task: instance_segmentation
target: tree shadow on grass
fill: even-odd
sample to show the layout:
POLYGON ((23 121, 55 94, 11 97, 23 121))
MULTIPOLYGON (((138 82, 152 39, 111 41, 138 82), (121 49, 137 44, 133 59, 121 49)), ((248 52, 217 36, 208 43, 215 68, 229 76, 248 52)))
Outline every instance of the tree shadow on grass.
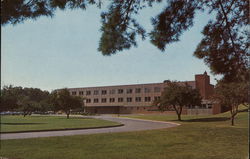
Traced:
POLYGON ((2 123, 0 124, 7 125, 34 125, 45 124, 47 123, 2 123))
POLYGON ((182 120, 184 122, 215 122, 226 121, 230 119, 231 118, 225 117, 213 117, 209 118, 200 118, 196 119, 182 120))

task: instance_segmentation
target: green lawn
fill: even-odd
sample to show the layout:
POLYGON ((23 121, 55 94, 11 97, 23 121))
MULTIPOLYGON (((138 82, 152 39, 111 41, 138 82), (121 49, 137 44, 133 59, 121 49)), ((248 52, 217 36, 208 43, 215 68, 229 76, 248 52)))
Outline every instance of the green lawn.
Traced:
POLYGON ((1 132, 11 132, 24 131, 45 130, 49 130, 54 129, 52 130, 61 129, 84 128, 98 127, 119 125, 120 124, 114 122, 96 119, 83 118, 77 117, 70 117, 69 119, 65 119, 67 118, 63 116, 27 116, 25 117, 16 115, 14 116, 1 116, 1 132))
MULTIPOLYGON (((230 126, 230 121, 225 118, 229 114, 224 114, 213 116, 200 116, 201 120, 197 120, 197 116, 182 116, 186 121, 180 122, 182 125, 172 128, 157 130, 121 133, 104 134, 82 135, 63 137, 55 137, 31 139, 13 140, 5 140, 1 141, 1 156, 16 159, 248 159, 248 112, 237 114, 235 127, 230 126)), ((165 121, 171 121, 176 119, 176 116, 156 115, 145 115, 143 116, 135 116, 138 118, 153 119, 165 121)))

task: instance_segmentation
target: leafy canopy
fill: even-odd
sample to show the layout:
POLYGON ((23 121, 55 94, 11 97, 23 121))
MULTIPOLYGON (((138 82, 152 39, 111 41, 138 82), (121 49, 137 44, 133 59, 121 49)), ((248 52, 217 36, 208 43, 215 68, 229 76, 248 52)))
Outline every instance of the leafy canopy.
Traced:
POLYGON ((72 109, 83 108, 83 99, 81 97, 77 96, 71 96, 69 90, 65 88, 60 90, 52 92, 51 98, 51 102, 53 103, 55 110, 60 110, 64 111, 67 115, 67 119, 69 116, 70 112, 72 109))
POLYGON ((7 111, 20 110, 26 112, 36 111, 40 111, 44 112, 50 110, 51 110, 51 106, 49 102, 49 99, 50 95, 48 91, 43 91, 37 88, 31 88, 15 87, 11 85, 7 86, 4 86, 1 90, 1 105, 0 110, 3 111, 7 111))
MULTIPOLYGON (((149 38, 152 44, 164 52, 168 44, 179 41, 181 34, 192 26, 195 15, 205 11, 212 15, 215 15, 215 18, 211 19, 202 31, 203 37, 201 41, 198 45, 194 54, 197 57, 204 60, 206 64, 210 67, 213 73, 223 75, 226 81, 234 81, 249 80, 249 62, 248 58, 249 54, 247 50, 249 46, 247 30, 248 22, 249 4, 249 0, 170 0, 166 1, 158 0, 110 0, 109 6, 107 10, 102 12, 101 17, 102 26, 101 27, 101 36, 98 49, 104 55, 111 55, 116 53, 125 49, 129 49, 133 46, 137 46, 137 37, 139 36, 143 39, 149 38), (147 32, 138 22, 136 16, 143 9, 149 7, 154 7, 154 3, 162 3, 165 7, 156 17, 152 17, 151 22, 153 26, 153 30, 147 32)), ((1 24, 16 24, 24 21, 28 19, 35 19, 41 16, 53 16, 57 8, 64 9, 85 9, 89 5, 95 5, 101 9, 103 1, 101 0, 1 0, 1 24)))
POLYGON ((202 99, 200 94, 198 90, 193 88, 187 84, 181 85, 181 84, 177 82, 172 82, 170 80, 167 84, 167 86, 162 93, 162 94, 159 100, 155 101, 154 104, 156 104, 159 106, 160 110, 169 110, 173 109, 175 110, 179 120, 181 120, 181 115, 183 107, 185 107, 196 106, 201 105, 201 101, 202 99))

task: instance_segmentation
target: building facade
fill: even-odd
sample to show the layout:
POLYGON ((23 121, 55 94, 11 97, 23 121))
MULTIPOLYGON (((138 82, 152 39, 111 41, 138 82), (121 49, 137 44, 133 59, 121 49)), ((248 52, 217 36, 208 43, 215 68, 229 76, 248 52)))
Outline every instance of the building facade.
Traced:
MULTIPOLYGON (((152 102, 160 97, 162 92, 167 85, 167 81, 160 83, 141 84, 125 85, 109 86, 95 87, 73 88, 69 88, 71 95, 81 96, 85 98, 84 102, 85 104, 85 110, 86 112, 102 114, 119 114, 142 113, 156 113, 157 107, 152 105, 152 102)), ((213 93, 214 86, 210 84, 210 79, 206 72, 202 74, 195 75, 195 81, 188 81, 178 82, 178 84, 183 85, 186 83, 194 89, 197 88, 200 92, 203 99, 202 106, 191 108, 186 108, 183 110, 183 114, 213 114, 220 113, 220 110, 216 104, 211 102, 209 98, 213 93)), ((167 113, 172 113, 174 112, 168 111, 167 113)))

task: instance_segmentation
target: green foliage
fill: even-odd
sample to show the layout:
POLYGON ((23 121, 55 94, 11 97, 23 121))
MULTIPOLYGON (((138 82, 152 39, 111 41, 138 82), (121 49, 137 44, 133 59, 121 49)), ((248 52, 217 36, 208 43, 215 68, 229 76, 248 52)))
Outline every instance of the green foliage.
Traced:
POLYGON ((231 114, 231 124, 234 125, 234 119, 237 114, 238 114, 239 110, 239 105, 241 104, 247 106, 249 109, 249 82, 233 82, 227 83, 223 81, 219 81, 215 88, 215 94, 214 98, 218 100, 223 106, 229 107, 231 114))
POLYGON ((34 101, 31 100, 29 96, 25 96, 21 98, 18 102, 19 107, 18 107, 17 111, 18 110, 23 112, 24 117, 27 115, 31 115, 32 112, 38 109, 38 103, 34 101))
POLYGON ((197 1, 193 1, 187 2, 182 0, 182 1, 171 0, 170 2, 169 0, 169 5, 156 17, 152 19, 152 23, 154 27, 153 31, 150 32, 150 36, 152 44, 159 48, 159 49, 163 51, 165 50, 165 46, 170 43, 179 41, 179 38, 182 33, 186 30, 193 25, 193 21, 195 10, 196 8, 197 10, 197 1))
POLYGON ((202 99, 198 90, 194 89, 192 89, 192 87, 187 84, 183 85, 181 85, 176 82, 170 82, 170 80, 167 84, 167 86, 162 93, 161 97, 160 98, 158 101, 155 101, 155 104, 157 104, 161 110, 169 110, 174 109, 176 112, 178 116, 178 120, 181 120, 181 115, 183 107, 196 106, 201 104, 201 99, 202 99))
POLYGON ((54 13, 57 8, 62 9, 68 8, 71 9, 81 8, 82 9, 86 9, 87 5, 91 5, 95 4, 99 7, 101 6, 101 2, 96 0, 2 0, 1 3, 1 23, 2 25, 9 24, 15 24, 20 23, 28 19, 35 19, 41 16, 47 16, 51 17, 55 14, 54 13))
POLYGON ((2 90, 1 88, 1 105, 0 110, 3 111, 12 110, 18 107, 18 104, 17 103, 20 98, 20 97, 22 93, 22 87, 14 87, 11 85, 9 86, 4 86, 2 90))
POLYGON ((141 3, 145 3, 144 1, 136 0, 129 0, 125 1, 113 1, 109 8, 108 12, 103 12, 101 15, 102 21, 102 25, 101 29, 102 35, 99 43, 99 47, 98 50, 102 52, 104 56, 105 55, 109 55, 114 54, 118 51, 122 51, 124 49, 128 49, 132 46, 137 46, 136 39, 136 35, 141 35, 143 40, 144 38, 145 40, 145 31, 142 26, 141 27, 139 23, 137 23, 136 19, 131 16, 137 14, 139 10, 143 8, 141 3))
POLYGON ((69 118, 70 111, 73 109, 82 108, 83 108, 83 99, 81 97, 77 96, 71 96, 69 90, 65 88, 58 91, 53 92, 51 101, 53 102, 53 105, 55 105, 55 109, 58 110, 62 110, 67 114, 67 118, 69 118))
POLYGON ((25 116, 33 111, 40 111, 44 112, 50 110, 51 110, 51 106, 49 103, 49 92, 47 91, 43 91, 37 88, 30 88, 14 87, 12 85, 8 86, 4 86, 2 90, 1 91, 1 111, 11 111, 16 110, 23 111, 25 116))

